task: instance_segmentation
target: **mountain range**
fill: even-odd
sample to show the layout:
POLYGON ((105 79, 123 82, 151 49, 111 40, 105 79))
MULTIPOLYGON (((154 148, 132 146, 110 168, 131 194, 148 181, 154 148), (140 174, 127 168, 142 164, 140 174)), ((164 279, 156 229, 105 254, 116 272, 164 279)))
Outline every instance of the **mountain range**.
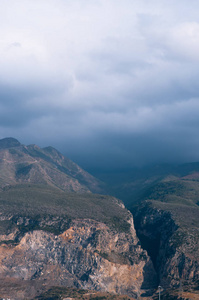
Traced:
MULTIPOLYGON (((198 242, 199 238, 199 162, 176 165, 177 164, 165 164, 131 170, 127 172, 121 171, 113 173, 113 177, 104 174, 100 174, 99 178, 110 185, 110 189, 114 195, 122 199, 133 215, 136 232, 141 242, 142 247, 146 250, 153 262, 154 267, 157 273, 159 284, 164 288, 165 292, 172 288, 176 297, 184 296, 186 300, 187 291, 195 291, 199 289, 199 246, 198 242)), ((192 295, 187 299, 199 299, 199 295, 192 295)), ((171 290, 169 296, 164 296, 171 300, 171 290)))
MULTIPOLYGON (((137 297, 138 294, 155 288, 157 284, 157 277, 151 260, 146 251, 142 249, 134 228, 132 213, 126 209, 121 201, 111 196, 95 193, 100 191, 104 192, 102 183, 65 157, 55 149, 51 147, 41 149, 35 145, 26 146, 19 143, 16 139, 7 138, 0 141, 0 276, 1 280, 0 297, 14 299, 34 299, 43 297, 54 288, 59 291, 65 287, 77 288, 87 290, 94 290, 116 294, 127 294, 131 297, 137 297)), ((64 299, 58 294, 53 299, 64 299)))
POLYGON ((161 165, 106 174, 90 174, 52 147, 41 148, 35 145, 23 145, 14 138, 4 138, 0 142, 0 297, 14 299, 62 299, 66 298, 79 299, 121 299, 124 294, 135 299, 158 299, 158 285, 161 285, 161 299, 199 299, 199 198, 199 163, 194 163, 179 165, 161 165))

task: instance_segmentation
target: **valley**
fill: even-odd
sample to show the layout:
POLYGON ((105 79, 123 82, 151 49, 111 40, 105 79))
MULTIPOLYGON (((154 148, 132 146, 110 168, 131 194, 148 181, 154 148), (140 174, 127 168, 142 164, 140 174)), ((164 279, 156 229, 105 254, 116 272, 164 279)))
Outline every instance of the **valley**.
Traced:
POLYGON ((112 177, 108 174, 89 174, 52 147, 41 148, 35 145, 24 146, 14 138, 0 139, 0 276, 1 280, 0 297, 14 299, 62 299, 66 298, 79 299, 158 299, 157 286, 162 286, 161 299, 198 299, 199 279, 199 167, 198 163, 179 165, 163 165, 125 172, 116 172, 112 177))
MULTIPOLYGON (((199 196, 198 163, 190 163, 181 165, 161 165, 149 168, 131 171, 131 173, 126 172, 121 181, 118 180, 121 173, 115 174, 115 183, 112 178, 111 188, 114 195, 121 198, 132 213, 134 218, 135 229, 142 246, 147 252, 151 258, 158 277, 158 284, 162 286, 165 292, 170 289, 170 296, 164 296, 169 298, 174 294, 178 295, 183 292, 193 290, 197 293, 198 288, 199 270, 199 247, 198 243, 199 235, 199 209, 198 202, 199 196), (122 192, 126 190, 126 194, 122 192)), ((191 299, 198 299, 199 296, 193 294, 191 299)), ((103 181, 103 176, 98 177, 103 181)))

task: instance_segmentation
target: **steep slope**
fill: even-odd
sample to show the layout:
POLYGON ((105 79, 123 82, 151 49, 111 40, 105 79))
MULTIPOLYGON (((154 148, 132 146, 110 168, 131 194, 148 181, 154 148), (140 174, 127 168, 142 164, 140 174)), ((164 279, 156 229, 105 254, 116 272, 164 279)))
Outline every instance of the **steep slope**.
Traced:
POLYGON ((165 287, 182 288, 187 289, 187 287, 198 289, 199 279, 199 210, 198 202, 199 196, 199 183, 195 172, 181 178, 168 177, 163 180, 152 187, 145 191, 145 197, 146 201, 134 209, 135 224, 138 235, 143 245, 150 255, 159 276, 160 284, 165 287))
POLYGON ((65 157, 55 149, 51 147, 44 148, 42 149, 35 145, 24 146, 15 139, 11 138, 7 138, 0 140, 0 187, 22 183, 45 184, 53 186, 66 191, 79 193, 86 192, 103 193, 103 184, 70 160, 65 157))
POLYGON ((146 253, 141 248, 134 229, 132 216, 116 198, 105 196, 88 194, 70 194, 48 186, 26 185, 18 185, 14 187, 5 187, 0 193, 0 275, 1 281, 8 280, 22 282, 22 287, 26 281, 33 280, 34 284, 41 282, 48 287, 51 285, 56 286, 69 286, 129 295, 137 297, 141 288, 146 289, 156 286, 156 276, 151 261, 146 253))
MULTIPOLYGON (((171 295, 179 295, 172 298, 176 300, 183 290, 188 291, 192 290, 197 292, 199 285, 199 217, 199 162, 179 165, 159 165, 151 167, 118 172, 112 176, 105 174, 98 177, 107 182, 111 183, 113 194, 121 198, 129 209, 133 212, 136 231, 142 246, 148 253, 152 259, 153 263, 158 275, 159 284, 165 289, 165 299, 171 299, 171 295), (167 289, 171 289, 168 296, 167 289)), ((198 299, 198 293, 192 299, 198 299)))

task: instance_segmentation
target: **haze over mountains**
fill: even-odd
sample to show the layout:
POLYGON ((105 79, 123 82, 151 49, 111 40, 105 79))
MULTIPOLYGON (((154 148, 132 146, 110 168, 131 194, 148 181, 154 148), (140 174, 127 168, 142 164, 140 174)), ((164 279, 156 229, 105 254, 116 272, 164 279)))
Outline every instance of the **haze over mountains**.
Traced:
POLYGON ((181 192, 180 193, 182 197, 183 190, 186 194, 191 188, 190 184, 195 186, 196 197, 198 188, 197 188, 199 176, 199 162, 191 162, 193 163, 175 164, 158 164, 144 167, 127 169, 120 169, 112 171, 106 172, 99 171, 95 170, 93 174, 102 181, 106 183, 109 188, 109 192, 117 197, 122 199, 127 207, 131 208, 134 204, 147 198, 152 191, 156 186, 161 185, 164 191, 163 185, 167 191, 167 185, 169 189, 169 183, 173 181, 173 185, 176 185, 176 189, 173 189, 173 194, 181 192), (177 186, 181 186, 180 185, 184 186, 184 189, 178 190, 177 186))
POLYGON ((0 298, 16 300, 27 299, 51 299, 78 298, 101 300, 105 296, 111 300, 112 294, 142 300, 158 300, 157 287, 162 285, 161 300, 199 300, 199 199, 199 84, 199 1, 115 0, 41 0, 1 1, 0 18, 0 137, 14 137, 0 140, 0 298))

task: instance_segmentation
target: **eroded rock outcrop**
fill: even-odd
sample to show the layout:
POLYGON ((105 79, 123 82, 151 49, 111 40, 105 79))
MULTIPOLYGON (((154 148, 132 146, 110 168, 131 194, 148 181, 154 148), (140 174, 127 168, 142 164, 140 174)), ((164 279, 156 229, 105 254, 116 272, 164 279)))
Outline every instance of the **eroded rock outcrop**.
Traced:
MULTIPOLYGON (((7 234, 1 235, 0 258, 0 270, 1 278, 14 278, 18 280, 26 280, 43 281, 49 284, 57 285, 74 286, 87 289, 91 289, 121 294, 127 294, 130 296, 136 296, 141 287, 146 288, 153 287, 156 283, 156 277, 152 263, 146 252, 142 250, 137 239, 131 218, 129 221, 131 225, 129 232, 120 232, 109 227, 103 223, 88 219, 71 221, 67 229, 58 235, 41 230, 28 231, 22 235, 17 228, 7 234)), ((23 221, 28 226, 30 219, 14 220, 19 223, 23 221)))
POLYGON ((161 203, 154 201, 146 201, 140 206, 135 215, 135 226, 143 247, 147 250, 152 259, 159 278, 160 285, 166 288, 180 288, 184 289, 194 287, 198 288, 199 276, 199 243, 198 241, 199 231, 197 226, 195 226, 195 222, 198 218, 198 211, 196 208, 192 207, 161 203))

